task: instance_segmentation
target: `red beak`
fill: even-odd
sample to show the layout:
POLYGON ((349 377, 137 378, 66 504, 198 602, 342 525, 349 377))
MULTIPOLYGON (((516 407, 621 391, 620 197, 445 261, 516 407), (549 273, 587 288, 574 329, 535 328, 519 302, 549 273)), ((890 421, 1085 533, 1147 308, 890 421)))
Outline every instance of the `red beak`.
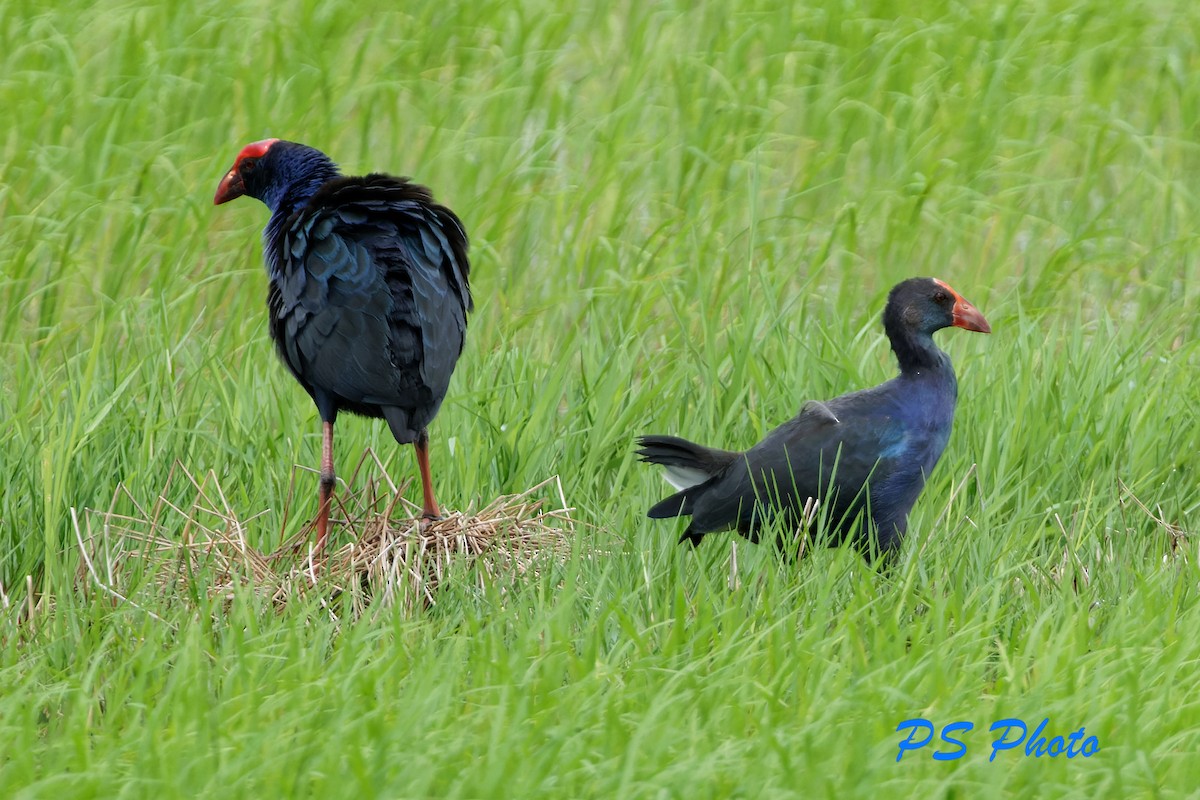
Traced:
POLYGON ((953 325, 967 330, 985 333, 991 333, 990 326, 982 314, 970 303, 959 295, 956 295, 956 301, 952 311, 953 315, 953 325))
POLYGON ((219 205, 242 196, 245 192, 245 188, 243 180, 235 164, 220 182, 214 198, 214 204, 219 205))
POLYGON ((937 279, 933 280, 956 299, 952 311, 952 325, 972 331, 987 333, 991 332, 990 326, 981 313, 970 303, 946 283, 937 279))

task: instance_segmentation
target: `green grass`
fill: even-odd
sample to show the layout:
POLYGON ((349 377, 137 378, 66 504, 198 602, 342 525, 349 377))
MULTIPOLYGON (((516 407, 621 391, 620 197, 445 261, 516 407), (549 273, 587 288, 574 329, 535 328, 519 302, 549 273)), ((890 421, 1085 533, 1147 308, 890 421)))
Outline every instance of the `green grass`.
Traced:
MULTIPOLYGON (((0 583, 14 606, 47 596, 31 623, 9 607, 0 618, 0 797, 378 797, 1178 796, 1200 786, 1200 498, 1200 146, 1200 7, 1188 2, 826 3, 823 9, 755 0, 717 5, 385 2, 131 4, 0 0, 0 419, 0 583), (340 625, 300 602, 280 614, 248 594, 206 610, 167 595, 144 611, 83 596, 70 509, 107 508, 119 482, 149 503, 177 461, 217 479, 266 544, 278 537, 292 464, 316 465, 320 441, 316 410, 278 363, 267 338, 259 234, 268 213, 252 200, 213 209, 215 184, 243 144, 272 135, 321 147, 353 173, 382 168, 426 182, 469 226, 477 308, 450 396, 432 430, 435 476, 445 504, 462 508, 558 475, 581 521, 571 561, 508 595, 451 586, 432 610, 340 625), (739 544, 740 588, 728 587, 730 539, 690 552, 674 545, 679 526, 642 517, 668 487, 630 454, 634 434, 661 431, 729 447, 749 445, 807 401, 882 381, 895 369, 878 321, 888 287, 921 274, 943 277, 988 315, 994 334, 939 333, 959 372, 960 403, 951 444, 911 517, 910 536, 895 570, 881 575, 846 550, 819 551, 797 566, 739 544), (989 757, 990 722, 1007 716, 1099 737, 1092 759, 989 757), (924 750, 896 763, 898 722, 971 720, 965 758, 935 763, 924 750), (1131 503, 1119 484, 1193 538, 1173 559, 1168 531, 1131 503)), ((396 479, 413 473, 412 454, 393 445, 384 425, 346 417, 338 426, 343 475, 368 445, 385 455, 396 479)))

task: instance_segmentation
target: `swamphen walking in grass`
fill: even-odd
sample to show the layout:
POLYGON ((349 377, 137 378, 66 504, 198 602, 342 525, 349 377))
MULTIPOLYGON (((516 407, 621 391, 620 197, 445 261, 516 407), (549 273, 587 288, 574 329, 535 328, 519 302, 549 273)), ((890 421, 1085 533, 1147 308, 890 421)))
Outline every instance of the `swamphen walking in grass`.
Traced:
POLYGON ((325 545, 334 482, 333 425, 340 410, 386 420, 398 443, 415 445, 423 492, 423 519, 440 517, 430 473, 427 428, 442 404, 454 368, 464 346, 467 313, 473 306, 468 280, 468 241, 460 220, 448 208, 435 203, 429 189, 392 175, 343 176, 325 153, 295 142, 270 139, 246 145, 219 185, 213 202, 219 205, 246 194, 260 200, 273 212, 264 232, 264 254, 269 281, 268 302, 270 332, 282 360, 315 402, 324 426, 317 525, 319 553, 325 545))
POLYGON ((908 515, 950 437, 958 385, 949 357, 934 344, 932 333, 951 326, 990 334, 990 327, 981 313, 943 281, 916 277, 896 285, 890 293, 883 316, 883 326, 899 363, 900 375, 876 387, 847 394, 828 401, 806 403, 797 416, 770 432, 764 440, 745 452, 717 450, 670 436, 642 436, 639 440, 642 461, 665 466, 667 480, 680 491, 650 508, 649 518, 692 517, 680 540, 697 545, 706 534, 731 528, 756 543, 764 524, 776 521, 783 532, 796 531, 805 525, 803 510, 811 497, 823 508, 831 545, 840 544, 861 520, 872 524, 860 526, 854 543, 869 555, 869 526, 877 531, 878 552, 885 554, 897 548, 906 530, 908 515))

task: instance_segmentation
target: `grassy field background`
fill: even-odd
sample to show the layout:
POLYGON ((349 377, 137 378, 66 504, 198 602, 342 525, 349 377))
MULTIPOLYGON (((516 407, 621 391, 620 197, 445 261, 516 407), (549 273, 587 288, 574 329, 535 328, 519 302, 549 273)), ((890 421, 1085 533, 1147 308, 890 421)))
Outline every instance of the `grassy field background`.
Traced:
MULTIPOLYGON (((350 2, 135 4, 0 0, 0 419, 0 797, 450 797, 1177 796, 1200 787, 1200 423, 1200 148, 1200 6, 1186 2, 833 2, 820 9, 775 2, 675 3, 350 2), (107 508, 118 484, 151 503, 176 462, 217 479, 264 547, 279 537, 292 464, 316 466, 320 444, 316 410, 277 361, 267 337, 259 234, 268 212, 252 200, 213 209, 215 185, 243 144, 272 135, 321 147, 350 171, 411 174, 461 214, 471 236, 476 310, 450 396, 432 430, 435 477, 446 506, 478 505, 557 475, 579 520, 569 562, 505 595, 452 585, 433 609, 341 625, 300 602, 279 613, 249 592, 204 607, 166 593, 145 610, 83 596, 70 509, 107 508), (642 517, 668 487, 630 453, 637 432, 674 433, 725 447, 746 447, 808 400, 880 382, 895 369, 878 321, 888 288, 913 274, 942 277, 985 312, 994 334, 939 333, 959 372, 960 401, 952 443, 912 515, 909 540, 895 569, 882 575, 845 550, 818 551, 797 567, 743 543, 737 550, 742 585, 729 587, 731 538, 692 552, 674 545, 679 526, 642 517), (990 722, 1007 716, 1099 737, 1100 751, 1089 759, 989 757, 990 722), (964 758, 938 763, 924 750, 896 763, 898 723, 972 721, 964 758), (31 589, 43 601, 31 620, 22 615, 31 589)), ((415 469, 381 424, 345 417, 338 426, 341 474, 371 445, 401 479, 415 469)), ((301 475, 299 516, 315 496, 316 477, 301 475)))

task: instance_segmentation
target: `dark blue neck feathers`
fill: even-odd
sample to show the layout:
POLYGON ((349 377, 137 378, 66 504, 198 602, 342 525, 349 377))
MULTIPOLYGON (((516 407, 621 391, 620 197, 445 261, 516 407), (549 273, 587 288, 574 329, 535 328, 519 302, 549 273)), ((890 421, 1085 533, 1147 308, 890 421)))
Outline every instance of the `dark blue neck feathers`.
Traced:
POLYGON ((289 142, 279 142, 272 148, 263 165, 269 171, 270 179, 261 189, 260 199, 275 215, 285 210, 289 213, 313 195, 326 181, 339 176, 340 172, 334 162, 323 153, 313 148, 289 142))
POLYGON ((930 333, 920 330, 905 328, 896 331, 888 330, 888 336, 902 374, 947 370, 951 368, 949 357, 937 347, 930 333))
POLYGON ((271 210, 272 215, 264 231, 268 269, 274 273, 283 267, 278 261, 277 247, 288 220, 301 207, 328 181, 341 175, 336 164, 319 150, 297 143, 281 141, 273 145, 262 161, 255 184, 248 193, 262 201, 271 210))

